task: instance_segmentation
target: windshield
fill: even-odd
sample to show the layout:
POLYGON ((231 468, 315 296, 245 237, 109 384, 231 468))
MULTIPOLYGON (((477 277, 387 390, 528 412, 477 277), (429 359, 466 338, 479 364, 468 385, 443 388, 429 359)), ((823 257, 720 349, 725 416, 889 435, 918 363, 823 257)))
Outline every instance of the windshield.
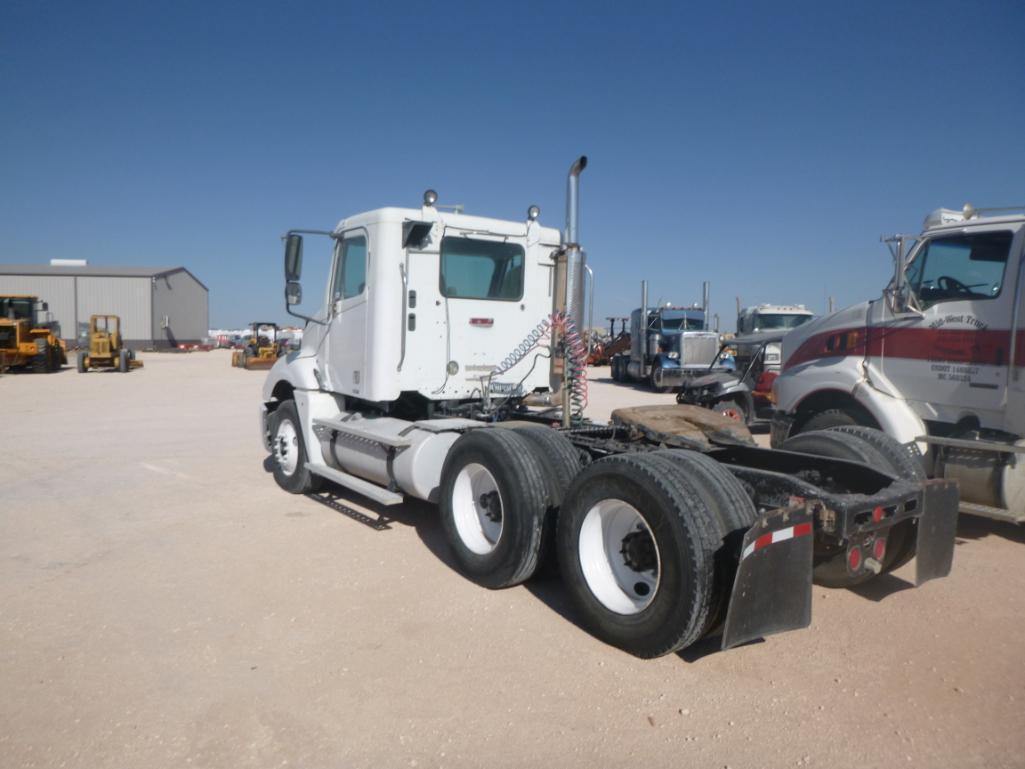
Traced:
POLYGON ((0 297, 0 318, 8 320, 32 319, 33 315, 33 300, 30 298, 22 298, 0 297))
POLYGON ((963 300, 986 300, 996 298, 1000 293, 1013 236, 1011 232, 997 231, 932 238, 925 241, 906 270, 906 286, 915 295, 922 310, 941 302, 963 300))
POLYGON ((795 328, 811 319, 812 315, 804 314, 758 314, 755 318, 753 331, 757 331, 787 329, 795 328))
POLYGON ((705 330, 705 325, 703 320, 698 313, 688 315, 682 312, 663 312, 661 320, 661 327, 663 332, 677 332, 686 330, 690 331, 697 330, 705 330))

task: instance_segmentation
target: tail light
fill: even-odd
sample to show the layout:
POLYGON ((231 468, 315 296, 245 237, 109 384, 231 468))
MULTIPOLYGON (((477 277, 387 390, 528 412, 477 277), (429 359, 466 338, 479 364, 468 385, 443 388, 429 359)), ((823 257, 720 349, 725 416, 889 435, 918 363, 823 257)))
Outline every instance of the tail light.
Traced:
POLYGON ((875 540, 872 550, 874 559, 882 563, 884 557, 886 552, 886 539, 881 537, 875 540))
POLYGON ((848 567, 851 572, 856 572, 860 570, 863 560, 861 551, 858 546, 854 546, 849 550, 847 558, 848 567))

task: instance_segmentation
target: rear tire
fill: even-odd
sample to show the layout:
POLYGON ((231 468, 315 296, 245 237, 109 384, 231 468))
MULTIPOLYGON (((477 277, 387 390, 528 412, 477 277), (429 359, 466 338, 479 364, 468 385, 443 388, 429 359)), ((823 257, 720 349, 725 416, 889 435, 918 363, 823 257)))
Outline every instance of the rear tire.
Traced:
POLYGON ((305 494, 317 492, 323 485, 323 479, 309 472, 306 467, 308 455, 296 406, 293 400, 284 400, 268 418, 274 465, 274 478, 281 488, 293 494, 305 494))
POLYGON ((557 541, 563 580, 585 627, 598 638, 642 658, 662 656, 691 644, 704 633, 716 601, 714 552, 718 546, 719 521, 682 468, 665 458, 646 454, 621 454, 604 458, 587 466, 572 483, 560 512, 557 541))
POLYGON ((541 426, 514 427, 516 433, 528 440, 541 459, 549 503, 543 525, 538 568, 544 571, 543 576, 551 576, 557 572, 557 560, 555 540, 559 507, 563 504, 567 490, 583 465, 580 455, 572 444, 563 434, 552 428, 541 426))
POLYGON ((722 465, 711 458, 697 451, 673 449, 653 452, 655 456, 663 457, 683 470, 705 496, 707 506, 716 513, 720 525, 719 534, 721 545, 715 554, 716 599, 709 614, 706 632, 710 632, 724 622, 729 598, 739 563, 745 534, 755 522, 758 514, 751 498, 739 480, 722 465))
POLYGON ((79 373, 86 373, 88 369, 87 362, 87 353, 84 351, 79 351, 77 357, 77 369, 79 373))
POLYGON ((460 572, 478 584, 494 589, 516 585, 529 579, 537 568, 546 512, 550 504, 543 462, 534 451, 535 444, 517 431, 497 428, 474 429, 460 437, 449 450, 441 473, 440 506, 442 526, 460 572))

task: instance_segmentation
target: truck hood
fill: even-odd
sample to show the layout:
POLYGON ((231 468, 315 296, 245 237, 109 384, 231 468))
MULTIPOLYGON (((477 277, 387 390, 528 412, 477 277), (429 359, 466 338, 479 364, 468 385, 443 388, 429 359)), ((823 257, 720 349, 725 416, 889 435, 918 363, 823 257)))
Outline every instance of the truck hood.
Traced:
POLYGON ((872 301, 865 301, 838 311, 830 315, 823 316, 802 324, 789 332, 782 339, 781 348, 781 362, 784 369, 795 352, 808 342, 818 336, 843 329, 865 328, 872 301))

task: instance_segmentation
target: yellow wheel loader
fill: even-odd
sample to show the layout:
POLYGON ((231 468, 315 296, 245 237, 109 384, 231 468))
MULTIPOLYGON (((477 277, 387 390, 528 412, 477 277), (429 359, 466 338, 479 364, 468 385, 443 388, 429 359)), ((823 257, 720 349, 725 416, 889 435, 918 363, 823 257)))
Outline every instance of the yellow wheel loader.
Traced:
POLYGON ((34 296, 22 295, 0 295, 0 369, 22 369, 40 373, 56 372, 67 362, 65 345, 55 332, 54 324, 41 317, 48 311, 48 305, 34 296))
POLYGON ((279 328, 277 324, 272 322, 252 322, 250 326, 250 336, 244 340, 242 348, 233 351, 231 365, 249 370, 263 370, 270 369, 282 353, 284 348, 279 339, 279 328))
POLYGON ((120 330, 120 318, 116 315, 91 315, 89 326, 89 351, 82 350, 78 352, 77 368, 80 373, 85 373, 91 368, 110 368, 125 373, 134 368, 142 368, 143 362, 135 360, 134 351, 124 347, 120 330))

